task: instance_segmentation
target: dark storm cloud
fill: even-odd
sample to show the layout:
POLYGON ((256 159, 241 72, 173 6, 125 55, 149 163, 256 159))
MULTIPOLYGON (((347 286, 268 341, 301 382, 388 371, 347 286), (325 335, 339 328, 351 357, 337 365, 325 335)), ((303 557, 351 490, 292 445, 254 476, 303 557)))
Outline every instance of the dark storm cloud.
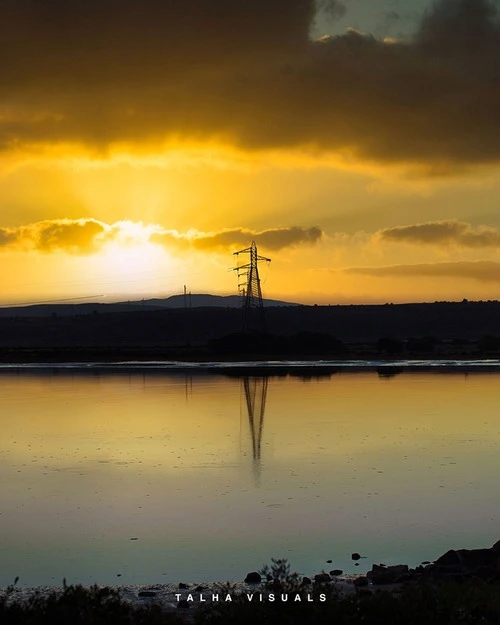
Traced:
POLYGON ((417 277, 430 278, 442 277, 466 279, 472 279, 483 282, 500 282, 500 263, 492 261, 466 261, 462 262, 451 262, 429 263, 372 267, 355 267, 344 269, 344 273, 386 278, 413 278, 417 277))
MULTIPOLYGON (((114 142, 160 141, 165 138, 203 140, 215 138, 248 150, 308 146, 317 151, 340 151, 359 158, 390 162, 410 161, 426 167, 429 173, 500 160, 500 25, 492 0, 440 0, 427 12, 411 42, 386 42, 354 31, 313 42, 308 36, 316 14, 315 0, 76 0, 0 0, 0 149, 20 148, 24 145, 76 141, 103 150, 114 142)), ((318 3, 333 15, 341 15, 343 2, 327 1, 318 3)))
POLYGON ((419 44, 424 46, 438 55, 447 55, 454 56, 458 54, 473 61, 476 54, 483 56, 485 48, 498 48, 498 22, 496 22, 497 10, 493 2, 489 0, 442 0, 433 3, 432 7, 424 16, 417 39, 419 44))
POLYGON ((382 240, 419 244, 423 243, 436 245, 451 244, 472 248, 495 247, 500 247, 500 231, 487 227, 482 227, 475 229, 469 223, 449 220, 416 224, 407 226, 401 226, 385 229, 378 233, 382 240))
POLYGON ((397 21, 401 20, 401 16, 395 11, 390 11, 385 14, 388 21, 397 21))
POLYGON ((241 228, 221 231, 214 233, 202 233, 183 235, 166 231, 152 234, 150 240, 154 243, 159 243, 168 247, 186 249, 190 247, 201 250, 210 251, 220 249, 230 249, 234 250, 238 247, 247 248, 249 241, 255 240, 257 245, 269 250, 278 250, 304 244, 314 244, 322 238, 322 230, 317 227, 305 228, 295 227, 271 229, 258 232, 241 228))
POLYGON ((327 18, 333 19, 337 19, 344 16, 347 9, 345 3, 339 0, 317 0, 316 5, 317 9, 325 14, 327 18))

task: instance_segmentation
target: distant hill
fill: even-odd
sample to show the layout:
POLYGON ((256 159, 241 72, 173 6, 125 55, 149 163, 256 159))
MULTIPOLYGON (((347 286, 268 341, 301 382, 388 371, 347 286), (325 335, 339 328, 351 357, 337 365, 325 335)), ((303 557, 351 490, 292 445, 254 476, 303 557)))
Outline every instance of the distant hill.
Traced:
MULTIPOLYGON (((242 296, 237 295, 221 296, 209 294, 189 294, 187 295, 175 295, 165 298, 155 298, 140 301, 142 305, 166 308, 205 307, 242 308, 242 296)), ((264 307, 285 306, 297 306, 301 304, 271 299, 263 299, 264 307)), ((137 306, 138 302, 131 302, 137 306)))
MULTIPOLYGON (((188 308, 201 308, 205 307, 216 308, 242 308, 242 297, 237 295, 222 296, 207 294, 192 294, 185 297, 181 295, 176 295, 165 298, 155 298, 136 301, 125 301, 113 303, 99 303, 49 304, 51 303, 8 307, 0 308, 0 318, 11 317, 40 317, 85 315, 103 313, 109 313, 128 312, 164 309, 188 308)), ((300 304, 270 299, 264 299, 264 307, 279 307, 300 306, 300 304)))

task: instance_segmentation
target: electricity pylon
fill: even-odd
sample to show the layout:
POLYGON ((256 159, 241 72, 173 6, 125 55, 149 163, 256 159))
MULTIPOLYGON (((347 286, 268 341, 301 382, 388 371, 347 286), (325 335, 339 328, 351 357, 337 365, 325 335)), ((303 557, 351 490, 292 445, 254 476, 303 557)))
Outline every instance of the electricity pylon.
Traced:
POLYGON ((233 253, 236 255, 248 253, 250 257, 250 262, 234 268, 238 276, 238 287, 243 298, 243 331, 247 332, 254 330, 264 333, 266 332, 266 325, 262 294, 258 269, 258 261, 272 262, 270 258, 259 256, 257 251, 257 247, 254 240, 250 247, 233 253), (241 277, 246 277, 246 281, 240 282, 241 277))

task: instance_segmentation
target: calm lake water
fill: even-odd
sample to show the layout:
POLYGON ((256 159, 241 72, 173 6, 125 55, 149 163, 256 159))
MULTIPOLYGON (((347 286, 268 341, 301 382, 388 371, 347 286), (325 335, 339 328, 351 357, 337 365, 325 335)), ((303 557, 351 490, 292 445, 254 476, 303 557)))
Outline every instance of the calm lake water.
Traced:
POLYGON ((453 548, 490 546, 500 538, 500 499, 497 494, 500 465, 499 373, 478 371, 468 373, 405 372, 394 376, 379 375, 376 371, 348 372, 318 378, 293 376, 255 377, 146 371, 80 373, 76 370, 18 371, 0 372, 0 403, 1 427, 0 587, 8 584, 18 575, 22 586, 71 583, 121 584, 237 580, 276 557, 286 557, 294 570, 308 575, 338 567, 346 572, 365 572, 374 563, 417 565, 453 548), (356 568, 350 557, 355 550, 366 557, 356 568))

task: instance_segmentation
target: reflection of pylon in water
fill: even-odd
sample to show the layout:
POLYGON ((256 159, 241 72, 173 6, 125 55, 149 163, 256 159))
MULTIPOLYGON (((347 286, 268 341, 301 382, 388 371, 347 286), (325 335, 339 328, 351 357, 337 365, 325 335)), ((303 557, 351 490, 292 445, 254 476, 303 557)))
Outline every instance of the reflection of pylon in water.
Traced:
POLYGON ((243 297, 243 331, 247 332, 251 331, 266 332, 266 325, 262 294, 258 269, 258 262, 263 261, 270 262, 271 259, 258 255, 257 248, 254 240, 250 247, 234 253, 236 255, 247 253, 250 255, 250 262, 234 268, 237 273, 239 282, 238 286, 243 297), (242 282, 239 280, 243 277, 247 278, 242 282))
POLYGON ((252 444, 253 472, 257 485, 260 485, 261 467, 261 447, 268 382, 268 377, 245 377, 243 380, 252 444))

